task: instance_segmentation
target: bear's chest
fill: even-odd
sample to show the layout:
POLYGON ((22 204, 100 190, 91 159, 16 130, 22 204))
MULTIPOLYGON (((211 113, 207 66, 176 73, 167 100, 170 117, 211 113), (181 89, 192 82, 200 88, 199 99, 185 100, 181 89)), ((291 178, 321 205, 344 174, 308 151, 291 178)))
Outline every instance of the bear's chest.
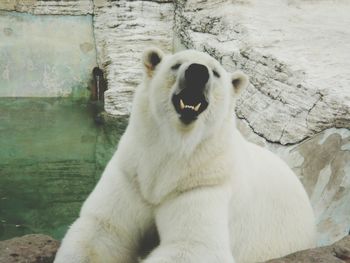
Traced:
POLYGON ((161 155, 156 155, 144 154, 139 160, 136 173, 137 175, 137 181, 139 185, 139 188, 144 199, 146 199, 149 203, 154 204, 159 204, 167 196, 174 192, 181 178, 185 178, 188 173, 190 169, 183 161, 178 159, 173 156, 167 154, 161 155))
POLYGON ((181 158, 175 154, 168 154, 152 155, 147 151, 140 156, 136 170, 137 180, 141 194, 146 201, 152 204, 157 205, 169 198, 198 187, 220 184, 230 179, 230 161, 220 156, 216 158, 197 158, 191 157, 181 158))

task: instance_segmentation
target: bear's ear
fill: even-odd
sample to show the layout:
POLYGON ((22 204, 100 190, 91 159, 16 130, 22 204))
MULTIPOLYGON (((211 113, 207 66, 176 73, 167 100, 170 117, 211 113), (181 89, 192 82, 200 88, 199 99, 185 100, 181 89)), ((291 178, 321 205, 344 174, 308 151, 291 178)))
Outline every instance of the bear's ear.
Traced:
POLYGON ((244 73, 240 71, 237 71, 233 73, 231 77, 231 81, 235 94, 238 95, 249 85, 249 81, 248 76, 244 74, 244 73))
POLYGON ((146 72, 147 76, 151 78, 153 74, 153 73, 157 66, 161 61, 164 55, 164 54, 160 49, 153 47, 144 51, 142 59, 146 72))

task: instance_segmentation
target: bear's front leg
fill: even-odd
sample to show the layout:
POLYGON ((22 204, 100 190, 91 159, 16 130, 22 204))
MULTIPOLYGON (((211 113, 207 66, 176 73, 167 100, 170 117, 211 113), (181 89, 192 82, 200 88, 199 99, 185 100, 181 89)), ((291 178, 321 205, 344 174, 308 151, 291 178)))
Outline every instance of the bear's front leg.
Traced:
POLYGON ((178 196, 160 205, 156 212, 156 223, 160 237, 160 245, 141 263, 234 263, 234 259, 231 251, 228 222, 228 208, 230 195, 227 187, 221 186, 213 186, 209 187, 200 187, 181 194, 178 196))
POLYGON ((54 263, 133 263, 137 262, 137 252, 139 241, 144 233, 153 223, 153 218, 150 207, 144 203, 132 181, 118 167, 114 159, 108 165, 102 177, 94 190, 84 204, 79 217, 66 234, 59 249, 54 263))

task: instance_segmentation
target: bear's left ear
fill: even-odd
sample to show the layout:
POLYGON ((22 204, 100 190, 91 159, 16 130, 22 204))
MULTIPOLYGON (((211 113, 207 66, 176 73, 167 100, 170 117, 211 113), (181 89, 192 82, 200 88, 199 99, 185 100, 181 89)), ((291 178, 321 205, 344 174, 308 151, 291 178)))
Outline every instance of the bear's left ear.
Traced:
POLYGON ((147 76, 151 78, 153 74, 153 73, 157 66, 161 61, 164 55, 164 54, 160 49, 153 47, 144 51, 142 59, 146 72, 147 76))
POLYGON ((244 74, 244 73, 240 71, 237 71, 233 73, 231 77, 231 82, 234 89, 235 94, 238 95, 249 85, 249 81, 248 76, 244 74))

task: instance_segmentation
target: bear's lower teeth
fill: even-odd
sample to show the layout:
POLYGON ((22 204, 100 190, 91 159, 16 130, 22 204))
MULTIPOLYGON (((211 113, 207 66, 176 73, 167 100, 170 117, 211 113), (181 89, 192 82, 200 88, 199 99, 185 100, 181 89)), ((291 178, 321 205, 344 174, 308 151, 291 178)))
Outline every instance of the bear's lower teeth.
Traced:
POLYGON ((197 112, 199 109, 201 105, 201 103, 199 103, 195 106, 189 105, 185 105, 182 99, 180 99, 180 107, 182 111, 183 109, 187 108, 191 109, 197 112))
POLYGON ((196 111, 198 111, 201 105, 201 103, 197 104, 197 106, 193 109, 196 111))
POLYGON ((180 108, 183 109, 185 108, 185 104, 183 102, 181 98, 180 101, 180 108))

